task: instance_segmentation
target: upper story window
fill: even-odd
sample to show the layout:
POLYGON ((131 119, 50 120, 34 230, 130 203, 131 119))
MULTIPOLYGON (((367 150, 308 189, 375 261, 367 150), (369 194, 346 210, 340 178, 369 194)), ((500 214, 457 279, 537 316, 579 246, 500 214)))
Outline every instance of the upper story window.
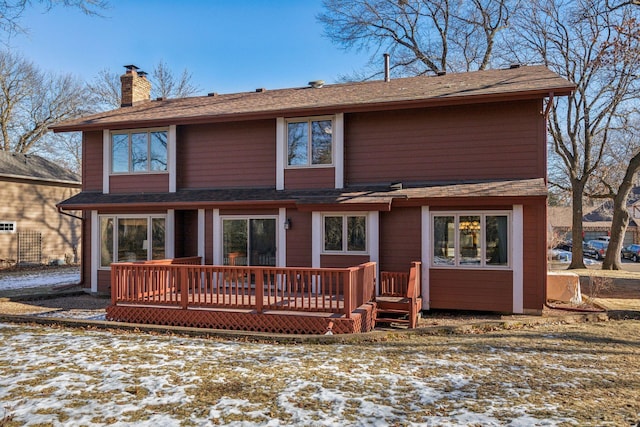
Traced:
POLYGON ((493 267, 509 267, 509 215, 505 213, 437 213, 432 216, 433 226, 433 236, 432 240, 434 253, 432 263, 433 267, 470 267, 474 268, 493 267))
POLYGON ((318 118, 298 120, 287 120, 287 166, 292 167, 319 166, 333 165, 333 122, 332 118, 322 117, 324 118, 318 118))
POLYGON ((324 237, 323 248, 323 252, 328 253, 348 253, 363 254, 367 252, 367 243, 366 239, 367 233, 367 219, 366 215, 350 214, 327 214, 323 216, 323 233, 324 237))
POLYGON ((116 132, 111 134, 111 173, 130 173, 163 172, 167 172, 167 146, 168 134, 167 130, 142 130, 138 131, 116 132))

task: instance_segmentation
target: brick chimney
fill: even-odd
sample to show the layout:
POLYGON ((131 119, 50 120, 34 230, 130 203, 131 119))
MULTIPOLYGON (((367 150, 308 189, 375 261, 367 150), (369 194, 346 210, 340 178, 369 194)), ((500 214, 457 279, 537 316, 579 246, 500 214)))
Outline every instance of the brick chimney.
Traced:
POLYGON ((146 79, 146 73, 142 71, 138 71, 138 67, 134 65, 125 65, 126 71, 121 77, 120 76, 122 89, 121 96, 121 107, 131 106, 141 101, 145 101, 150 99, 151 86, 150 82, 146 79))

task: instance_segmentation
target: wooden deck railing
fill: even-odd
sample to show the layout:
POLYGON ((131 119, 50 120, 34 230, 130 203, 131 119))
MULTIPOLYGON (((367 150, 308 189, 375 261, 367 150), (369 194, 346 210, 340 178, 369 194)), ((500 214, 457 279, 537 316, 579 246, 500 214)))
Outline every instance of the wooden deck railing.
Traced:
POLYGON ((120 263, 111 264, 112 304, 133 304, 177 307, 185 309, 198 308, 253 309, 260 313, 266 310, 342 313, 349 317, 357 307, 372 300, 375 292, 376 263, 368 263, 344 269, 330 268, 319 269, 303 268, 212 266, 199 265, 200 258, 182 260, 168 260, 164 262, 120 263))
POLYGON ((379 294, 387 296, 406 296, 408 288, 409 278, 409 272, 392 272, 380 271, 379 294))
POLYGON ((421 262, 412 262, 411 267, 409 272, 391 272, 381 271, 378 292, 380 295, 416 298, 420 295, 421 274, 421 262))
POLYGON ((418 315, 422 305, 422 300, 420 296, 421 288, 421 262, 412 262, 409 273, 391 272, 381 272, 380 287, 378 291, 381 298, 378 298, 379 312, 383 314, 382 320, 385 314, 396 313, 400 310, 408 315, 408 324, 411 329, 417 327, 418 315), (381 297, 392 297, 391 301, 381 297))

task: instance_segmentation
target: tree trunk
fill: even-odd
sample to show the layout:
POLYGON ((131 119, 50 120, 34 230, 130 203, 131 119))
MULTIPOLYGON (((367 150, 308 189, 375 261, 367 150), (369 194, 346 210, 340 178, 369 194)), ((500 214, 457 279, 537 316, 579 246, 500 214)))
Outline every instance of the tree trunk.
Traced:
POLYGON ((634 177, 640 167, 640 153, 637 153, 630 161, 621 184, 614 199, 613 214, 609 244, 606 253, 605 259, 602 266, 602 270, 618 270, 622 269, 620 255, 624 240, 625 233, 629 222, 629 214, 627 208, 627 203, 628 197, 633 187, 634 177))
POLYGON ((572 260, 569 269, 582 269, 586 268, 584 264, 583 255, 583 249, 582 245, 583 239, 583 226, 582 222, 583 214, 583 195, 585 182, 582 180, 572 179, 572 260))
POLYGON ((622 269, 620 257, 621 250, 623 245, 624 237, 629 221, 629 215, 626 206, 628 192, 622 197, 619 191, 614 200, 614 211, 611 228, 609 245, 608 246, 602 268, 604 270, 620 270, 622 269))

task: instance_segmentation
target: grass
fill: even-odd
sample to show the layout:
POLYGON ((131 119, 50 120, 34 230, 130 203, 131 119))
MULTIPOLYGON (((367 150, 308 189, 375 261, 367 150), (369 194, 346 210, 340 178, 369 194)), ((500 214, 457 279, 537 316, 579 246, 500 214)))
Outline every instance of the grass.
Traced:
POLYGON ((612 426, 635 425, 640 419, 640 321, 626 320, 597 323, 551 324, 481 333, 440 336, 426 336, 391 333, 376 342, 283 345, 203 339, 20 326, 0 329, 0 388, 4 390, 0 404, 22 415, 8 418, 2 427, 23 425, 32 416, 38 416, 42 426, 63 423, 87 424, 90 420, 105 426, 116 422, 146 425, 174 419, 181 425, 247 423, 281 425, 337 424, 344 425, 407 425, 412 424, 445 425, 530 425, 542 420, 551 425, 612 426))

